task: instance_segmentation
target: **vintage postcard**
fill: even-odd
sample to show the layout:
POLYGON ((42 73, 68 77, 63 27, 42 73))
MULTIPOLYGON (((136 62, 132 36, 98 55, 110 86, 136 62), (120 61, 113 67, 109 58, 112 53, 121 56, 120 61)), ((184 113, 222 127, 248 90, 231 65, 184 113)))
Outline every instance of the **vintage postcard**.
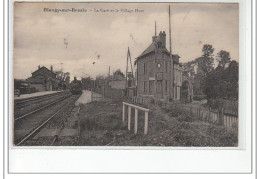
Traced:
POLYGON ((13 96, 12 145, 17 148, 21 146, 115 146, 158 147, 162 148, 173 147, 239 147, 239 118, 238 114, 239 86, 239 3, 164 3, 152 2, 146 3, 134 2, 130 3, 86 2, 14 2, 13 9, 13 76, 12 80, 13 86, 12 92, 13 96))

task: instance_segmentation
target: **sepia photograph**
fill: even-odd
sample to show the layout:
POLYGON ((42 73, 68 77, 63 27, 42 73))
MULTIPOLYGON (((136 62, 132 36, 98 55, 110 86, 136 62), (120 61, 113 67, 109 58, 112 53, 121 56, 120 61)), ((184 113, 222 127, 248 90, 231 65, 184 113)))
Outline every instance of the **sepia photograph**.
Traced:
POLYGON ((14 2, 13 9, 12 49, 12 117, 11 121, 12 129, 11 141, 14 147, 27 146, 126 146, 167 148, 172 147, 239 147, 239 118, 238 114, 239 94, 239 3, 212 3, 134 2, 123 3, 117 2, 14 2))

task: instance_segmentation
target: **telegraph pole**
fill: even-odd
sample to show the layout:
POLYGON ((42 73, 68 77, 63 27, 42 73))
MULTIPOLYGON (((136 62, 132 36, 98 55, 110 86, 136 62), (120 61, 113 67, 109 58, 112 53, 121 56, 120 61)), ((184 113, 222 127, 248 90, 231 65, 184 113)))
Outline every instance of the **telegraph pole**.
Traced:
POLYGON ((170 76, 171 74, 170 81, 170 98, 173 98, 174 94, 173 96, 173 87, 174 83, 173 72, 173 66, 172 53, 172 49, 171 34, 171 15, 170 4, 169 7, 169 36, 170 52, 170 76))
MULTIPOLYGON (((154 84, 155 98, 155 104, 157 105, 158 98, 157 91, 157 68, 154 72, 154 84)), ((157 45, 157 35, 156 37, 157 33, 157 29, 156 22, 155 20, 155 35, 154 40, 155 50, 154 63, 156 66, 157 56, 157 50, 158 52, 157 45)))
POLYGON ((125 79, 126 77, 125 82, 125 88, 127 91, 128 86, 127 82, 128 74, 128 58, 129 46, 128 48, 127 55, 127 59, 126 70, 125 79))
POLYGON ((156 20, 155 23, 155 37, 157 35, 157 31, 156 20))

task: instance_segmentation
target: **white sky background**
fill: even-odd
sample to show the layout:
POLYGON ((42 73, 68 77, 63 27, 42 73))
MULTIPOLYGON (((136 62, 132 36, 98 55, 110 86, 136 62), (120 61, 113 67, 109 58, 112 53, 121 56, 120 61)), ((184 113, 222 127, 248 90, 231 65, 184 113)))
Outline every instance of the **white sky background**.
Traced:
MULTIPOLYGON (((111 65, 111 73, 117 69, 121 69, 125 74, 127 49, 129 47, 131 52, 132 62, 151 44, 154 33, 154 22, 157 21, 157 34, 161 31, 166 31, 167 47, 169 50, 168 7, 169 3, 16 3, 14 6, 14 57, 13 61, 14 73, 14 78, 25 79, 31 76, 31 72, 35 71, 39 65, 49 68, 52 64, 55 70, 60 70, 62 65, 64 72, 70 72, 71 78, 89 75, 93 77, 99 74, 108 74, 108 69, 111 65), (145 11, 142 13, 136 13, 120 12, 116 13, 88 12, 61 12, 57 13, 51 12, 43 12, 44 8, 61 8, 110 9, 127 9, 131 10, 138 9, 145 11), (69 43, 67 48, 65 48, 64 41, 65 37, 69 43), (99 53, 100 59, 96 58, 99 53), (92 62, 96 62, 94 66, 92 62)), ((238 4, 210 3, 171 3, 172 41, 173 54, 177 54, 181 57, 180 62, 185 62, 193 60, 201 55, 203 44, 211 44, 215 49, 215 55, 221 50, 225 50, 229 52, 232 60, 239 60, 239 9, 238 4)))

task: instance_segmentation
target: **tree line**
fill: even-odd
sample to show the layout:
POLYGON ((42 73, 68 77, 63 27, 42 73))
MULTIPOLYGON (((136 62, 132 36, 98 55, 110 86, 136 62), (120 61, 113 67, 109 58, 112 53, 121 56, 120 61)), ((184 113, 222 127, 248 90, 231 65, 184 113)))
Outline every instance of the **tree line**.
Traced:
POLYGON ((183 64, 184 71, 183 73, 192 81, 193 87, 194 95, 206 95, 207 99, 218 99, 222 98, 231 99, 238 99, 238 62, 234 60, 231 60, 230 53, 224 50, 218 52, 215 58, 213 54, 215 49, 209 44, 205 44, 202 49, 202 55, 194 60, 183 64), (213 62, 218 62, 217 67, 213 62))

